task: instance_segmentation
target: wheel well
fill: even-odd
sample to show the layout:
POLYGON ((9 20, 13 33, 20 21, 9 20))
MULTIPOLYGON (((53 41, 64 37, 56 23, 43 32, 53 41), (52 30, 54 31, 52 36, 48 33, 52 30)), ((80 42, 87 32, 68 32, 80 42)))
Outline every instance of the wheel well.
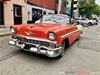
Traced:
POLYGON ((92 25, 92 22, 90 22, 87 24, 91 23, 92 25))
POLYGON ((67 37, 65 40, 64 38, 65 44, 65 50, 69 45, 69 39, 67 37))
POLYGON ((76 21, 77 24, 80 24, 78 23, 80 22, 76 21))

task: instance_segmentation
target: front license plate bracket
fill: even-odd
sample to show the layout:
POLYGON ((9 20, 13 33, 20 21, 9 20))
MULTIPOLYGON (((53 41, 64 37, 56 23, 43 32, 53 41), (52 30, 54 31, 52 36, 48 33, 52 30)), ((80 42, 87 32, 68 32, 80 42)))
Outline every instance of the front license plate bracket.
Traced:
POLYGON ((30 45, 26 44, 24 48, 23 49, 31 50, 30 49, 30 45))

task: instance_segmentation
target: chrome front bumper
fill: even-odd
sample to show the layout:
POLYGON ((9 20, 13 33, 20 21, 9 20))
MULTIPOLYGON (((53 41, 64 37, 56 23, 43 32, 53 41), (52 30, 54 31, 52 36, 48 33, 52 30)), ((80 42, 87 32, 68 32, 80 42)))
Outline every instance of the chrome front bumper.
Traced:
POLYGON ((16 46, 26 51, 32 52, 45 55, 52 58, 56 57, 60 55, 62 51, 62 47, 53 48, 42 46, 39 44, 33 44, 31 43, 18 41, 17 39, 11 38, 10 39, 10 40, 8 44, 11 45, 16 46))

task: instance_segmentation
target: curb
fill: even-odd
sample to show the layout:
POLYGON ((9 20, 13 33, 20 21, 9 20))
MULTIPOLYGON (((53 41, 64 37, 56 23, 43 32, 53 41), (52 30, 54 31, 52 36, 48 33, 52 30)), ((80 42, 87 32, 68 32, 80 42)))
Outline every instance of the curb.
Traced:
POLYGON ((8 33, 6 33, 0 34, 0 37, 9 35, 13 34, 10 32, 8 33))

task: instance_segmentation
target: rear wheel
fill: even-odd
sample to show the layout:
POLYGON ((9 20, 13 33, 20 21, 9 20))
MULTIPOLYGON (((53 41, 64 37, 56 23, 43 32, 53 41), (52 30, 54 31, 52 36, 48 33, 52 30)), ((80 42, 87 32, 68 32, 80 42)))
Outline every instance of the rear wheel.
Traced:
POLYGON ((93 23, 89 22, 88 25, 91 26, 92 24, 93 23))

